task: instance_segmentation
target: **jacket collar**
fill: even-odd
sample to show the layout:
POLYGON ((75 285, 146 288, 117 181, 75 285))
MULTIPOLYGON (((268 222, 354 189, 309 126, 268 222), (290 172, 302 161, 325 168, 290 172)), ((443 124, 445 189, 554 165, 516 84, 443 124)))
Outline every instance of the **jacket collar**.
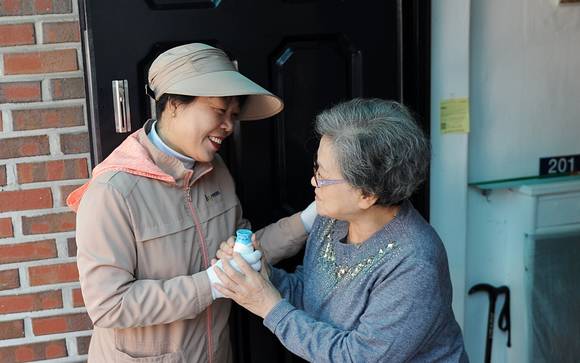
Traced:
POLYGON ((73 210, 77 210, 84 194, 94 179, 108 171, 122 171, 134 175, 156 180, 184 188, 190 186, 213 169, 212 163, 197 162, 193 171, 185 168, 179 160, 160 151, 149 139, 146 132, 152 126, 152 120, 148 120, 144 127, 130 135, 104 160, 93 169, 92 176, 90 180, 69 194, 66 201, 67 205, 73 210))
POLYGON ((213 169, 212 163, 206 162, 200 162, 196 161, 193 170, 187 169, 180 160, 161 151, 153 144, 147 135, 150 131, 154 120, 150 119, 145 124, 141 130, 139 130, 137 135, 139 142, 146 150, 152 162, 156 165, 165 173, 173 178, 179 186, 185 187, 184 183, 187 182, 191 185, 204 175, 213 169))

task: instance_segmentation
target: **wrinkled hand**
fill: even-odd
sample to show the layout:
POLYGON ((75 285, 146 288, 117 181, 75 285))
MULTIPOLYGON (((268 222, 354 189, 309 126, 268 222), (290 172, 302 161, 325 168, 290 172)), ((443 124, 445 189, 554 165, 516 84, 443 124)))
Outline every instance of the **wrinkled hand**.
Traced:
POLYGON ((241 269, 241 273, 235 270, 230 264, 228 259, 223 259, 223 270, 217 267, 214 269, 216 274, 221 281, 221 284, 213 284, 212 287, 219 291, 223 296, 233 299, 237 303, 251 312, 263 318, 267 315, 278 302, 282 299, 280 294, 267 278, 267 274, 264 272, 259 273, 253 270, 238 253, 233 253, 233 259, 241 269))

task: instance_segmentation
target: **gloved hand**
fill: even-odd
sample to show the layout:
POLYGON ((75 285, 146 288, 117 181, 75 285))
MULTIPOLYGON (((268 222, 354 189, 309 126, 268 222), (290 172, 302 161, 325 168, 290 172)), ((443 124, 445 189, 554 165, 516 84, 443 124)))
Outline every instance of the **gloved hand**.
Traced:
POLYGON ((307 233, 309 233, 314 223, 315 219, 317 215, 316 203, 312 202, 308 207, 301 212, 300 217, 307 233))
MULTIPOLYGON (((214 270, 217 267, 223 269, 222 264, 224 260, 220 260, 213 265, 209 267, 206 271, 209 279, 212 286, 212 296, 214 300, 218 298, 225 297, 213 287, 213 284, 216 283, 220 284, 221 282, 214 270)), ((252 252, 247 254, 241 255, 248 264, 256 271, 260 271, 261 267, 261 260, 262 254, 260 250, 256 250, 252 252)), ((241 270, 235 261, 232 259, 228 261, 232 267, 236 269, 239 273, 241 270)))

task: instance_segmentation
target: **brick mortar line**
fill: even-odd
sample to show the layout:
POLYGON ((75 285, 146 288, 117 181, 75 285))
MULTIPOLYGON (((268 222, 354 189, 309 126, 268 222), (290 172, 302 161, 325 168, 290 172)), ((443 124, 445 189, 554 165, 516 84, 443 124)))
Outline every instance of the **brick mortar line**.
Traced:
POLYGON ((16 265, 19 272, 19 278, 20 286, 16 289, 13 290, 26 289, 30 287, 27 269, 27 266, 26 266, 22 264, 13 264, 16 265))
POLYGON ((51 79, 45 79, 47 78, 40 80, 41 84, 41 98, 43 102, 53 102, 52 95, 51 79))
MULTIPOLYGON (((57 187, 66 186, 77 184, 82 184, 88 180, 88 178, 84 179, 69 179, 50 181, 45 182, 29 183, 18 185, 16 185, 17 189, 9 189, 4 187, 0 189, 0 191, 21 191, 37 189, 57 187), (77 182, 71 182, 72 181, 79 181, 77 182)), ((11 212, 7 212, 0 213, 0 215, 11 212)), ((17 211, 12 211, 13 212, 17 211)))
POLYGON ((79 10, 78 1, 72 0, 72 14, 74 14, 78 19, 79 15, 79 10))
POLYGON ((76 338, 70 337, 66 337, 65 342, 66 347, 67 349, 67 353, 69 357, 74 356, 78 356, 77 343, 77 342, 76 338))
MULTIPOLYGON (((84 78, 84 73, 79 67, 79 70, 63 72, 39 73, 29 74, 3 75, 2 78, 3 82, 16 82, 37 81, 41 81, 47 79, 54 80, 52 79, 71 78, 84 78)), ((3 57, 0 57, 0 62, 3 62, 3 57)))
MULTIPOLYGON (((15 295, 19 295, 32 294, 52 291, 59 290, 69 289, 70 292, 72 289, 80 287, 80 283, 76 282, 77 286, 72 285, 68 286, 55 287, 52 285, 45 285, 33 287, 29 287, 21 289, 4 290, 0 292, 0 297, 10 296, 15 295), (8 291, 12 291, 12 293, 7 293, 8 291)), ((70 307, 73 308, 72 301, 72 297, 70 307)), ((22 314, 26 312, 20 313, 13 313, 16 314, 22 314)), ((65 299, 63 295, 63 304, 65 299)), ((70 282, 66 284, 71 284, 70 282)))
MULTIPOLYGON (((54 239, 60 236, 67 238, 75 238, 75 231, 67 231, 65 232, 61 232, 48 234, 42 235, 44 234, 36 235, 22 235, 9 238, 0 239, 0 246, 16 244, 34 242, 41 240, 54 239)), ((6 265, 0 265, 0 270, 4 270, 6 265)))
POLYGON ((12 339, 6 340, 0 340, 0 347, 4 347, 17 346, 32 343, 38 343, 49 342, 66 338, 67 336, 78 337, 82 337, 92 335, 87 333, 93 332, 90 330, 85 330, 83 331, 78 331, 66 333, 60 333, 51 335, 35 336, 33 335, 21 338, 12 339))
MULTIPOLYGON (((24 163, 37 162, 55 161, 86 158, 90 155, 89 153, 67 154, 63 154, 61 155, 52 155, 50 154, 46 155, 42 155, 28 156, 16 158, 4 159, 0 159, 6 161, 17 161, 18 164, 24 163)), ((59 136, 63 134, 70 134, 68 133, 48 133, 44 135, 50 136, 54 135, 59 136)), ((5 139, 12 139, 12 137, 8 138, 1 137, 0 140, 5 139)), ((15 138, 26 137, 25 135, 15 137, 15 138)), ((0 161, 0 164, 7 164, 9 163, 4 163, 0 161)), ((34 136, 40 136, 39 134, 34 136)), ((29 183, 23 183, 26 184, 31 184, 29 183)))
MULTIPOLYGON (((73 292, 74 287, 61 288, 62 294, 63 309, 70 309, 74 308, 73 303, 73 296, 72 290, 73 292)), ((77 287, 80 287, 80 283, 79 286, 77 287)))
MULTIPOLYGON (((17 138, 22 137, 44 136, 55 135, 61 135, 79 133, 88 131, 88 127, 80 125, 82 126, 57 127, 42 129, 25 130, 4 132, 0 135, 0 140, 5 139, 17 138), (61 130, 64 132, 57 132, 61 130)), ((12 158, 8 159, 0 159, 0 164, 4 164, 3 160, 7 160, 22 159, 20 158, 12 158)), ((36 156, 21 157, 26 158, 36 157, 36 156)), ((84 153, 78 153, 81 154, 86 154, 84 153)), ((67 155, 72 155, 70 154, 64 154, 67 155)))
POLYGON ((27 318, 24 319, 24 331, 25 335, 24 338, 34 336, 33 332, 32 319, 27 317, 27 318))
POLYGON ((53 208, 56 208, 67 207, 66 205, 62 205, 61 201, 62 199, 61 186, 57 186, 54 185, 50 186, 53 202, 53 208))
POLYGON ((61 150, 60 136, 63 134, 59 133, 52 132, 47 134, 49 145, 49 151, 51 156, 58 158, 62 157, 66 155, 72 155, 70 154, 66 154, 61 150))
MULTIPOLYGON (((60 237, 67 239, 76 237, 75 231, 69 231, 65 232, 54 233, 45 235, 30 235, 22 236, 19 238, 10 238, 0 239, 0 246, 19 244, 42 241, 43 240, 56 239, 60 237)), ((0 270, 5 270, 8 264, 0 264, 0 270)), ((75 256, 70 257, 56 257, 50 259, 63 258, 75 258, 75 256)), ((19 264, 25 263, 24 261, 19 263, 14 263, 9 265, 15 265, 14 267, 19 264)), ((28 261, 27 263, 36 262, 34 261, 28 261)), ((41 259, 37 261, 42 261, 41 259)))
POLYGON ((41 310, 39 311, 25 312, 9 314, 2 314, 2 321, 6 321, 19 320, 25 318, 39 318, 52 317, 62 315, 66 315, 78 313, 83 313, 87 310, 83 307, 77 307, 79 308, 63 309, 64 308, 41 310))
MULTIPOLYGON (((58 265, 58 264, 76 262, 76 256, 70 257, 58 257, 53 258, 43 259, 39 260, 27 261, 16 262, 10 263, 0 264, 0 270, 8 270, 18 268, 24 268, 26 272, 29 267, 47 266, 58 265)), ((20 288, 10 289, 12 290, 34 288, 34 286, 28 285, 26 286, 21 286, 20 288)), ((4 292, 11 290, 0 290, 0 296, 7 295, 11 295, 4 292)), ((56 283, 54 285, 61 284, 67 284, 72 282, 62 282, 56 283)), ((44 286, 48 286, 53 284, 42 284, 35 287, 44 286)), ((42 238, 41 240, 52 239, 50 238, 42 238)))
POLYGON ((41 363, 77 363, 86 362, 88 357, 88 355, 78 355, 80 356, 72 357, 70 356, 66 358, 45 360, 39 361, 37 362, 41 363))
POLYGON ((20 45, 8 46, 0 48, 0 54, 26 53, 32 52, 36 52, 58 50, 76 49, 81 53, 82 47, 80 42, 67 42, 65 43, 50 43, 40 44, 20 45))
POLYGON ((67 239, 65 238, 59 237, 55 239, 55 243, 57 252, 57 258, 63 259, 67 259, 74 258, 76 262, 76 256, 73 256, 69 257, 68 254, 68 246, 67 239))
POLYGON ((37 21, 32 25, 34 26, 35 34, 35 40, 37 45, 41 45, 44 44, 44 35, 42 22, 38 21, 37 21))
POLYGON ((86 102, 85 98, 79 98, 77 99, 55 100, 45 102, 47 101, 42 101, 22 103, 4 103, 0 106, 3 110, 18 111, 35 110, 47 108, 64 108, 72 106, 85 106, 86 102), (57 106, 55 107, 49 107, 51 106, 57 106))
MULTIPOLYGON (((56 208, 52 208, 32 210, 16 211, 9 211, 0 213, 0 217, 12 216, 19 217, 35 217, 44 215, 51 214, 66 212, 73 212, 67 207, 60 207, 56 208)), ((65 233, 63 232, 56 232, 51 234, 60 233, 65 233)), ((71 231, 66 231, 69 232, 71 231)))
POLYGON ((48 14, 26 15, 22 15, 0 16, 0 25, 13 24, 30 23, 44 20, 57 22, 62 21, 79 21, 78 10, 76 13, 72 12, 71 13, 55 14, 48 14))

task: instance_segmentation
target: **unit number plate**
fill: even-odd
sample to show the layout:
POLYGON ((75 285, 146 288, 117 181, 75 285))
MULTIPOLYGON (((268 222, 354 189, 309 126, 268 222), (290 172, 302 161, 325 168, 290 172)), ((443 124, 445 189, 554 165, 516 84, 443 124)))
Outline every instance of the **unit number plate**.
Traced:
POLYGON ((580 171, 580 154, 575 155, 560 156, 540 158, 540 169, 539 174, 542 175, 567 174, 575 173, 580 171))

